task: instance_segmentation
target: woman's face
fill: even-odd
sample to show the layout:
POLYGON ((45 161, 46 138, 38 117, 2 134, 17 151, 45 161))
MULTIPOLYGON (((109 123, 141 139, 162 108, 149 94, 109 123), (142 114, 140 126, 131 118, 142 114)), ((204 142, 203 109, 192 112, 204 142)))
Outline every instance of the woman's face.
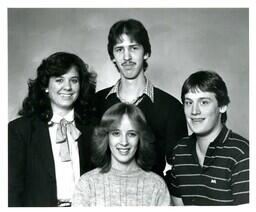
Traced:
POLYGON ((133 126, 129 118, 126 114, 124 114, 121 120, 119 127, 116 128, 109 132, 109 145, 111 152, 111 159, 112 167, 119 170, 126 170, 130 167, 136 165, 135 156, 135 154, 137 150, 139 139, 139 135, 135 128, 133 126))
POLYGON ((63 116, 64 115, 68 113, 73 107, 74 103, 78 97, 80 88, 79 77, 78 71, 73 67, 67 72, 67 73, 57 77, 50 77, 49 82, 48 88, 46 90, 48 91, 51 104, 53 112, 63 116))

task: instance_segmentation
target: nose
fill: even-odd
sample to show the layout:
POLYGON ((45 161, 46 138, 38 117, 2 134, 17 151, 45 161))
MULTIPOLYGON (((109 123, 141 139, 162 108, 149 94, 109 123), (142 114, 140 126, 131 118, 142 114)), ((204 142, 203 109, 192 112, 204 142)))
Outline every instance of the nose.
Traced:
POLYGON ((124 49, 124 53, 123 57, 124 55, 124 60, 127 61, 129 61, 131 58, 131 53, 129 49, 127 48, 128 49, 124 49))
POLYGON ((71 90, 71 84, 69 80, 66 80, 64 84, 64 89, 69 90, 71 90))
POLYGON ((200 108, 198 103, 196 103, 192 105, 192 111, 191 111, 193 115, 201 114, 200 113, 200 108))
POLYGON ((122 135, 121 141, 120 142, 122 146, 127 146, 128 145, 128 141, 127 138, 128 140, 127 135, 122 135))

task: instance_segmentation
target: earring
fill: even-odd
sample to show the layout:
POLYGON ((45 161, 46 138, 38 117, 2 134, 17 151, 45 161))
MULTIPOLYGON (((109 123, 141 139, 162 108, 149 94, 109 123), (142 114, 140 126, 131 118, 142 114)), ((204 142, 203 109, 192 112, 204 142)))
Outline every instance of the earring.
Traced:
POLYGON ((47 89, 45 89, 45 93, 48 93, 50 91, 47 89))

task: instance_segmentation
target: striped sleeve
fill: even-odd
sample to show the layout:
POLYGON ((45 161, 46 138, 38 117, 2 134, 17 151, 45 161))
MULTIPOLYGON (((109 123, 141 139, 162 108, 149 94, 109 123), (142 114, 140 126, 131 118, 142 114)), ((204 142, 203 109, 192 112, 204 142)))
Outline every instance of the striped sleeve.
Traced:
POLYGON ((243 154, 239 161, 236 162, 234 167, 232 171, 231 184, 232 192, 234 200, 234 205, 249 203, 249 154, 245 153, 246 154, 243 154))
MULTIPOLYGON (((170 194, 174 196, 182 198, 181 197, 181 195, 178 188, 178 184, 175 172, 175 165, 172 165, 172 167, 170 171, 169 169, 166 173, 166 174, 165 178, 169 189, 170 194)), ((172 164, 176 163, 174 162, 175 160, 175 156, 173 156, 172 159, 172 164)))

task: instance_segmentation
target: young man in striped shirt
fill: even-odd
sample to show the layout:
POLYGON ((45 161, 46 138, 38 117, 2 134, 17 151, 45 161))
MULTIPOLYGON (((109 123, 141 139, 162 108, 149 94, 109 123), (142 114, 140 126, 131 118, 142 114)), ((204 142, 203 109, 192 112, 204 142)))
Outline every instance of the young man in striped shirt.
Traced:
POLYGON ((225 83, 217 73, 206 71, 199 71, 191 75, 183 84, 181 97, 184 104, 184 110, 187 122, 193 134, 180 140, 174 149, 172 160, 172 170, 168 171, 170 191, 172 199, 175 205, 235 205, 249 203, 249 141, 228 129, 225 125, 227 117, 226 113, 227 107, 230 101, 225 83))

